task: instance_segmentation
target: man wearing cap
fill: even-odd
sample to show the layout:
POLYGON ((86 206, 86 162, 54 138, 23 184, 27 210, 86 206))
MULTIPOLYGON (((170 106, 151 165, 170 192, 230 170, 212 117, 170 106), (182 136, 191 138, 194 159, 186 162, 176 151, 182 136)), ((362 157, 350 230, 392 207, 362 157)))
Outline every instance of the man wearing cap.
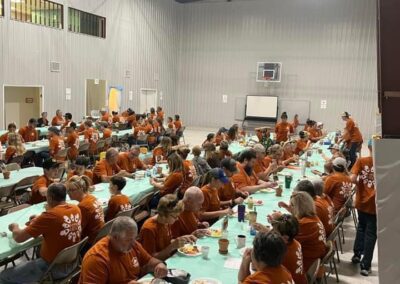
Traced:
POLYGON ((235 185, 232 179, 232 176, 238 172, 236 165, 236 161, 230 158, 226 158, 221 161, 221 167, 229 180, 230 181, 225 184, 224 184, 218 192, 219 197, 221 201, 229 201, 233 200, 237 197, 239 196, 245 198, 248 196, 248 192, 243 192, 235 188, 235 185))
POLYGON ((103 182, 109 182, 112 176, 120 176, 127 177, 131 176, 131 174, 122 169, 118 165, 118 152, 115 148, 111 148, 107 150, 105 159, 100 160, 96 165, 93 170, 93 183, 95 184, 103 182))
POLYGON ((206 180, 207 184, 200 189, 203 193, 204 199, 201 212, 199 216, 200 220, 204 221, 208 221, 213 224, 216 221, 221 217, 232 213, 230 206, 243 203, 243 198, 239 197, 235 199, 227 201, 220 201, 218 194, 218 192, 222 187, 225 184, 229 182, 229 180, 221 168, 214 168, 208 172, 206 176, 206 180), (227 210, 221 208, 228 206, 227 210))
POLYGON ((18 130, 18 132, 21 136, 23 138, 24 142, 32 142, 38 140, 38 134, 35 128, 37 123, 36 124, 36 119, 32 118, 30 119, 29 120, 28 125, 23 127, 18 130))
POLYGON ((349 156, 350 164, 348 168, 351 169, 355 162, 356 162, 357 156, 357 151, 360 152, 363 141, 362 135, 358 127, 355 122, 350 116, 351 115, 347 112, 343 112, 345 113, 342 113, 342 120, 346 122, 346 127, 345 125, 343 136, 340 141, 344 141, 349 151, 349 156))
POLYGON ((368 143, 368 147, 370 155, 367 157, 362 157, 358 159, 351 170, 351 179, 353 183, 357 184, 357 190, 355 204, 358 214, 358 224, 356 238, 354 244, 354 255, 351 260, 355 264, 360 263, 361 275, 368 276, 370 272, 374 249, 377 238, 377 220, 376 216, 375 187, 374 173, 372 153, 372 139, 368 143))
POLYGON ((276 183, 273 183, 260 180, 256 175, 253 169, 256 159, 256 154, 254 150, 245 150, 240 154, 237 165, 238 171, 235 175, 233 175, 232 179, 237 189, 243 192, 247 192, 248 194, 252 194, 256 192, 261 189, 276 186, 276 183))
POLYGON ((56 112, 56 116, 54 116, 51 122, 51 126, 61 126, 65 123, 65 119, 64 119, 62 111, 58 109, 56 112))
POLYGON ((328 149, 329 149, 332 155, 330 158, 328 157, 323 153, 321 155, 327 163, 328 162, 332 162, 335 158, 340 157, 344 158, 344 155, 340 152, 340 148, 338 144, 333 144, 331 145, 330 145, 328 149))
POLYGON ((31 196, 31 198, 29 202, 31 204, 35 204, 40 203, 46 201, 46 195, 48 187, 52 184, 57 177, 58 172, 59 162, 56 161, 50 158, 46 160, 45 160, 42 166, 44 171, 44 175, 40 176, 34 183, 32 187, 31 196))
POLYGON ((343 158, 339 157, 332 160, 333 169, 333 173, 326 178, 325 183, 324 193, 330 197, 334 205, 335 214, 342 208, 346 201, 351 195, 353 185, 347 171, 347 161, 343 158))
MULTIPOLYGON (((40 257, 20 264, 4 271, 0 275, 0 283, 4 284, 25 283, 38 283, 60 251, 78 243, 81 239, 81 213, 79 208, 75 205, 66 203, 66 189, 63 184, 57 183, 50 186, 47 192, 47 203, 44 212, 38 216, 32 216, 24 229, 20 229, 19 224, 13 223, 9 225, 9 229, 12 233, 13 240, 18 243, 22 243, 31 238, 43 237, 40 253, 40 257)), ((53 279, 56 280, 63 278, 70 274, 78 266, 78 260, 74 263, 59 266, 55 265, 51 271, 53 279)))
POLYGON ((60 135, 60 130, 56 127, 51 127, 48 129, 49 149, 49 153, 51 157, 57 159, 63 160, 66 158, 59 158, 57 155, 58 152, 65 149, 65 145, 64 140, 60 135))

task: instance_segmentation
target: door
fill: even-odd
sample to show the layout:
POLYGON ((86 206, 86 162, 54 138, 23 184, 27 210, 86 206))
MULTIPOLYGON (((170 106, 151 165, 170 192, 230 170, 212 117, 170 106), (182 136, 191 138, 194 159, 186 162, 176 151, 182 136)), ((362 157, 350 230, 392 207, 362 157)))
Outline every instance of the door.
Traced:
POLYGON ((28 120, 32 118, 39 119, 42 108, 42 87, 40 86, 35 87, 27 86, 4 86, 4 129, 7 129, 7 125, 12 122, 16 123, 18 128, 23 126, 27 124, 28 120))
POLYGON ((141 89, 140 92, 140 103, 139 112, 142 113, 148 113, 150 112, 150 108, 152 107, 156 108, 157 106, 157 90, 155 89, 141 89))
MULTIPOLYGON (((107 82, 106 80, 94 79, 87 79, 86 82, 86 115, 91 116, 92 111, 93 111, 98 114, 99 110, 107 106, 106 97, 107 99, 107 82)), ((93 115, 96 116, 98 115, 93 115)))

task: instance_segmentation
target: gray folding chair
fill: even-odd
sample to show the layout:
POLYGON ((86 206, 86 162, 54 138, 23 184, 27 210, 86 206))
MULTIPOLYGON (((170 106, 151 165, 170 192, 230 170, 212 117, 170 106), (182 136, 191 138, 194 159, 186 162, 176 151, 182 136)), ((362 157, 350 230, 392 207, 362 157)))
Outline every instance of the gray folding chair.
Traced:
POLYGON ((81 265, 82 259, 80 255, 80 252, 88 240, 88 236, 78 243, 64 249, 58 253, 56 257, 50 265, 39 283, 48 283, 61 284, 68 283, 81 272, 81 265), (69 275, 61 279, 54 279, 52 274, 52 270, 58 266, 64 266, 69 265, 74 268, 69 275))
POLYGON ((10 171, 14 171, 19 170, 21 169, 20 165, 16 163, 10 163, 6 165, 6 170, 10 171))
POLYGON ((321 261, 320 259, 317 259, 308 270, 307 272, 307 276, 308 284, 313 284, 317 283, 316 281, 320 265, 321 261))
POLYGON ((325 268, 323 267, 329 265, 330 269, 328 273, 326 269, 324 269, 324 283, 327 284, 327 278, 331 273, 335 272, 336 277, 336 281, 339 282, 339 279, 336 264, 334 257, 335 253, 335 252, 332 240, 327 242, 327 247, 328 251, 327 253, 322 260, 320 266, 320 268, 325 268))
POLYGON ((108 235, 111 229, 113 223, 115 219, 111 219, 113 220, 108 221, 99 232, 97 235, 94 243, 97 243, 99 240, 108 235))
POLYGON ((65 148, 61 150, 57 153, 56 158, 59 161, 66 161, 67 159, 69 149, 70 150, 69 146, 68 148, 65 148))
POLYGON ((116 216, 115 218, 119 217, 124 216, 132 218, 135 208, 132 208, 132 209, 124 211, 120 211, 116 216))
POLYGON ((90 147, 90 144, 86 142, 84 142, 79 146, 78 151, 79 155, 84 155, 88 156, 88 152, 90 147))
POLYGON ((10 185, 10 186, 1 187, 0 190, 0 215, 4 215, 9 209, 15 206, 16 206, 15 198, 14 185, 10 185))
POLYGON ((145 195, 145 196, 136 203, 134 204, 135 208, 137 207, 135 206, 139 206, 139 209, 137 209, 136 208, 136 212, 133 216, 133 219, 138 223, 146 219, 150 216, 150 208, 149 204, 154 195, 154 192, 152 192, 145 195))
POLYGON ((32 187, 34 183, 39 177, 38 175, 34 175, 36 176, 32 176, 24 178, 14 185, 14 191, 15 201, 16 205, 26 203, 30 198, 31 193, 27 189, 32 187))

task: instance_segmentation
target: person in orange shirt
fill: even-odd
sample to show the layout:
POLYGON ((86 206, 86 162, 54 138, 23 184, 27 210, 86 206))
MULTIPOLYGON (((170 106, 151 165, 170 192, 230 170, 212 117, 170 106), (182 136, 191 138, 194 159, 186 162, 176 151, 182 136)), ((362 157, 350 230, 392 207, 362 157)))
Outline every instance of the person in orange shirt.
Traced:
POLYGON ((221 160, 227 158, 231 158, 233 155, 231 151, 229 149, 229 145, 227 141, 222 141, 220 144, 220 146, 218 151, 217 153, 220 161, 221 160))
POLYGON ((102 108, 100 111, 101 116, 99 120, 103 122, 106 122, 108 124, 112 123, 112 118, 105 108, 102 108))
POLYGON ((317 122, 313 121, 311 121, 310 124, 311 124, 308 130, 309 136, 309 140, 314 143, 318 142, 319 140, 323 138, 322 132, 318 126, 317 122))
POLYGON ((347 172, 347 161, 343 158, 339 157, 334 159, 332 163, 333 165, 333 173, 326 178, 325 183, 324 193, 330 197, 333 201, 334 205, 335 214, 343 207, 347 199, 351 196, 353 184, 347 172))
POLYGON ((121 193, 126 184, 126 181, 124 177, 115 176, 110 179, 109 189, 111 196, 108 203, 107 211, 105 217, 106 222, 114 219, 119 212, 123 212, 132 209, 132 206, 129 197, 121 193))
POLYGON ((234 183, 232 179, 232 176, 238 172, 236 165, 236 161, 230 158, 226 158, 221 161, 221 167, 229 180, 229 182, 223 185, 218 192, 218 194, 220 201, 229 201, 233 200, 237 197, 247 198, 249 193, 238 190, 237 190, 234 183))
POLYGON ((297 145, 297 141, 292 141, 294 140, 290 141, 287 141, 283 144, 282 149, 283 150, 282 165, 286 166, 290 164, 291 163, 297 162, 299 158, 299 156, 295 154, 295 152, 297 145))
POLYGON ((272 231, 267 233, 258 233, 253 241, 253 249, 246 249, 243 255, 242 261, 238 275, 239 283, 245 284, 266 283, 285 283, 289 284, 294 283, 290 273, 282 264, 287 251, 287 247, 282 237, 276 232, 272 231), (256 271, 255 273, 251 274, 250 267, 251 265, 256 271))
POLYGON ((128 123, 128 126, 132 128, 136 126, 137 124, 137 118, 135 112, 131 110, 129 110, 128 115, 126 118, 126 122, 128 123))
POLYGON ((178 197, 181 199, 184 195, 185 191, 190 187, 197 178, 197 175, 196 170, 191 160, 187 160, 188 154, 190 153, 190 149, 186 146, 181 146, 183 147, 178 148, 177 152, 182 159, 183 167, 183 178, 184 180, 182 185, 178 194, 178 197))
POLYGON ((339 140, 346 142, 346 146, 349 151, 349 157, 350 163, 347 169, 351 169, 357 159, 357 152, 361 152, 361 149, 363 141, 362 135, 357 125, 348 112, 344 112, 342 115, 342 120, 346 122, 346 125, 344 129, 344 133, 342 138, 339 140))
POLYGON ((288 119, 287 113, 285 112, 283 112, 281 116, 281 122, 276 124, 275 129, 276 139, 276 143, 279 143, 284 142, 288 140, 290 135, 292 135, 294 132, 293 126, 287 121, 288 119))
POLYGON ((68 172, 67 179, 67 180, 71 178, 73 176, 83 176, 83 175, 89 178, 91 182, 92 185, 93 183, 93 175, 92 171, 88 169, 89 163, 89 158, 85 156, 78 156, 76 159, 74 166, 75 166, 75 169, 68 172))
POLYGON ((144 249, 140 243, 136 241, 138 233, 137 225, 133 219, 128 217, 117 217, 113 223, 109 235, 97 242, 86 254, 83 260, 79 283, 94 283, 98 284, 117 283, 138 283, 137 280, 149 273, 153 273, 155 278, 164 278, 168 271, 166 265, 158 259, 152 257, 144 249))
POLYGON ((89 149, 89 153, 91 154, 95 154, 97 150, 97 141, 100 139, 98 131, 93 128, 92 125, 93 127, 92 121, 88 120, 87 119, 84 123, 84 125, 85 129, 83 133, 85 141, 89 143, 90 144, 89 149))
POLYGON ((65 119, 64 119, 62 111, 58 109, 56 112, 56 114, 53 118, 51 122, 51 126, 61 126, 65 123, 65 119))
POLYGON ((112 131, 108 126, 108 124, 104 122, 100 122, 98 125, 98 127, 99 131, 103 134, 102 137, 102 139, 106 139, 112 137, 112 131))
POLYGON ((162 122, 164 119, 164 110, 163 112, 162 107, 158 106, 157 109, 157 117, 159 120, 160 118, 162 122))
POLYGON ((300 131, 299 135, 299 139, 296 142, 295 154, 297 155, 301 155, 308 150, 311 144, 309 140, 309 137, 308 132, 304 131, 300 131))
POLYGON ((31 196, 29 203, 33 205, 33 204, 37 204, 46 201, 46 196, 48 188, 54 181, 54 179, 56 179, 58 174, 58 170, 60 163, 50 158, 50 159, 45 160, 42 166, 44 171, 44 175, 40 176, 34 183, 32 187, 31 196))
MULTIPOLYGON (((318 209, 319 211, 322 206, 328 213, 328 223, 332 228, 333 231, 334 227, 334 205, 332 201, 329 196, 327 196, 324 192, 324 181, 322 178, 318 177, 311 180, 312 184, 313 182, 314 189, 316 196, 316 201, 317 199, 319 204, 317 207, 317 202, 316 203, 316 211, 318 215, 318 209), (319 209, 318 206, 320 207, 319 209)), ((329 236, 331 232, 329 234, 326 229, 327 236, 329 236)), ((328 230, 329 232, 329 228, 328 226, 328 230)), ((325 228, 325 223, 324 226, 325 228)))
POLYGON ((299 126, 300 122, 299 123, 299 118, 298 114, 295 114, 293 120, 292 125, 294 133, 297 133, 297 127, 299 126))
POLYGON ((60 135, 60 131, 55 127, 51 127, 48 129, 49 149, 49 153, 51 158, 57 159, 61 161, 65 159, 60 157, 58 157, 57 154, 60 150, 64 150, 65 149, 65 145, 64 140, 60 135))
POLYGON ((256 160, 254 166, 254 172, 259 179, 264 181, 268 181, 269 179, 270 174, 276 171, 277 170, 277 166, 276 162, 274 162, 268 157, 266 157, 266 150, 264 146, 260 144, 256 144, 252 147, 256 154, 256 160))
MULTIPOLYGON (((39 283, 52 262, 62 250, 78 243, 81 239, 81 213, 78 206, 66 203, 66 187, 62 184, 58 183, 50 186, 47 192, 47 203, 45 207, 45 211, 38 216, 32 216, 24 229, 20 229, 19 225, 15 223, 9 224, 9 229, 12 233, 13 240, 18 243, 22 243, 32 238, 36 238, 40 236, 43 238, 40 251, 40 257, 20 264, 4 271, 0 275, 0 283, 39 283)), ((51 272, 54 280, 66 277, 75 269, 75 265, 65 265, 61 267, 54 266, 51 272)))
MULTIPOLYGON (((85 176, 72 176, 66 183, 67 192, 71 200, 79 201, 78 206, 80 208, 82 216, 82 238, 88 237, 88 244, 85 246, 88 248, 93 245, 96 238, 99 232, 104 225, 104 214, 101 202, 97 200, 97 198, 89 193, 89 188, 91 185, 89 178, 85 176)), ((85 248, 84 251, 88 251, 85 248)))
POLYGON ((202 147, 205 147, 203 146, 207 143, 215 144, 215 135, 214 133, 210 133, 208 134, 207 135, 206 140, 202 143, 202 147))
POLYGON ((103 159, 97 162, 93 170, 93 184, 104 182, 109 182, 112 176, 119 176, 128 177, 132 175, 126 171, 119 168, 118 163, 118 152, 115 148, 111 148, 107 150, 105 159, 103 159))
POLYGON ((171 226, 172 236, 174 239, 185 235, 193 235, 197 237, 201 237, 205 236, 208 232, 208 230, 204 230, 209 227, 209 222, 199 222, 198 215, 203 205, 204 197, 202 192, 199 187, 194 187, 194 186, 187 189, 183 197, 182 201, 184 205, 184 209, 179 216, 177 221, 171 226))
POLYGON ((160 199, 157 209, 158 214, 146 220, 141 229, 139 236, 139 241, 147 252, 154 257, 161 260, 165 260, 171 256, 175 250, 182 247, 187 243, 191 243, 197 240, 193 235, 187 235, 178 237, 174 240, 172 237, 171 227, 178 219, 183 210, 183 202, 177 199, 176 195, 168 194, 160 199))
POLYGON ((357 186, 355 205, 358 213, 358 222, 356 238, 354 244, 352 262, 355 264, 360 263, 361 275, 366 276, 370 275, 371 264, 373 257, 374 248, 376 243, 377 237, 376 197, 373 160, 372 155, 372 140, 368 141, 369 156, 360 158, 356 162, 351 170, 351 179, 357 186))
POLYGON ((256 161, 256 154, 254 150, 246 150, 240 153, 237 165, 238 171, 232 178, 236 188, 243 192, 247 192, 251 195, 261 189, 276 186, 276 183, 267 182, 265 181, 259 180, 255 173, 253 169, 256 161))
POLYGON ((167 158, 170 153, 172 149, 172 141, 170 137, 162 137, 162 138, 159 145, 153 150, 153 162, 152 160, 153 165, 157 163, 165 163, 167 162, 167 158))
POLYGON ((72 114, 70 113, 66 113, 64 116, 65 119, 63 124, 62 125, 60 130, 62 131, 66 128, 69 127, 70 124, 73 123, 72 118, 72 114))
POLYGON ((260 144, 264 146, 267 151, 269 151, 269 148, 273 145, 273 141, 271 138, 270 128, 268 127, 262 127, 258 128, 255 128, 256 134, 257 137, 260 144))
POLYGON ((33 118, 32 118, 28 121, 28 125, 19 129, 18 132, 21 136, 23 138, 24 142, 30 142, 37 141, 38 139, 38 133, 36 129, 35 130, 36 124, 36 120, 33 118))
POLYGON ((224 127, 220 127, 215 136, 215 142, 216 146, 219 146, 222 141, 226 141, 226 134, 228 130, 224 127))
POLYGON ((8 134, 12 133, 16 133, 16 124, 14 123, 9 123, 8 126, 8 132, 0 136, 0 140, 1 144, 6 144, 8 140, 8 134))
POLYGON ((155 108, 153 107, 151 107, 150 110, 149 116, 148 114, 149 119, 153 120, 157 118, 157 114, 155 108))
POLYGON ((115 123, 119 123, 121 122, 120 115, 119 117, 118 112, 114 111, 112 111, 112 122, 115 123))
POLYGON ((22 156, 25 154, 26 150, 22 142, 22 139, 20 135, 14 132, 9 132, 8 135, 8 143, 7 141, 8 146, 6 150, 5 157, 6 164, 11 162, 13 158, 17 157, 22 156))
MULTIPOLYGON (((324 227, 322 223, 316 214, 314 202, 311 196, 305 192, 298 192, 294 191, 290 200, 290 205, 293 217, 296 217, 299 223, 299 232, 296 237, 296 240, 301 244, 303 257, 304 271, 308 271, 311 266, 316 260, 324 257, 326 253, 326 235, 324 227)), ((281 207, 281 203, 277 204, 281 207)))
POLYGON ((214 168, 208 172, 205 178, 205 185, 200 189, 203 193, 204 199, 201 212, 199 215, 199 219, 203 221, 207 221, 211 224, 216 222, 219 218, 224 216, 233 214, 231 208, 237 204, 243 204, 243 198, 239 197, 235 199, 227 201, 220 201, 218 193, 221 189, 223 185, 229 183, 229 180, 222 169, 218 168, 214 168), (227 210, 222 208, 227 207, 227 210))
POLYGON ((160 197, 164 196, 168 194, 174 194, 183 184, 184 179, 183 176, 183 162, 181 157, 177 153, 173 153, 169 155, 168 159, 169 175, 165 179, 161 179, 151 178, 150 180, 150 184, 160 191, 160 197))
POLYGON ((118 156, 118 165, 121 169, 127 171, 125 172, 133 174, 132 173, 136 172, 136 170, 142 170, 146 168, 146 167, 143 163, 139 158, 140 152, 140 146, 136 145, 134 145, 130 148, 130 152, 120 152, 118 156))
POLYGON ((68 152, 68 159, 72 161, 75 161, 79 153, 78 152, 80 142, 78 134, 76 132, 76 126, 75 122, 71 122, 67 128, 66 129, 66 134, 65 143, 69 149, 68 152))

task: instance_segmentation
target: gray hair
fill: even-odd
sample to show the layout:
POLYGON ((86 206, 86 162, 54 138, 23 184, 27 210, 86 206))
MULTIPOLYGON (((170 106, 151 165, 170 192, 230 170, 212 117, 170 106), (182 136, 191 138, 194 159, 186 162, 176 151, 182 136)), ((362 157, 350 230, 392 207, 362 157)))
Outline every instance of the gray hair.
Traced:
POLYGON ((108 160, 115 155, 118 155, 118 153, 117 149, 113 148, 111 148, 107 150, 106 153, 106 160, 108 160))
POLYGON ((185 192, 183 199, 183 201, 192 200, 196 199, 201 196, 203 196, 203 193, 199 187, 193 186, 191 187, 189 187, 185 192))
POLYGON ((258 153, 265 153, 266 151, 265 147, 261 144, 257 143, 259 144, 255 144, 253 147, 254 151, 258 153))
POLYGON ((315 178, 311 180, 312 184, 313 182, 314 188, 316 195, 321 196, 323 194, 324 188, 324 183, 322 179, 320 178, 315 178))
POLYGON ((138 232, 138 228, 136 223, 132 218, 125 216, 120 216, 115 219, 112 225, 109 235, 113 237, 119 236, 123 235, 127 233, 131 233, 133 231, 136 236, 138 232))
POLYGON ((138 145, 133 145, 130 149, 130 151, 135 151, 133 150, 140 151, 140 146, 138 145))

